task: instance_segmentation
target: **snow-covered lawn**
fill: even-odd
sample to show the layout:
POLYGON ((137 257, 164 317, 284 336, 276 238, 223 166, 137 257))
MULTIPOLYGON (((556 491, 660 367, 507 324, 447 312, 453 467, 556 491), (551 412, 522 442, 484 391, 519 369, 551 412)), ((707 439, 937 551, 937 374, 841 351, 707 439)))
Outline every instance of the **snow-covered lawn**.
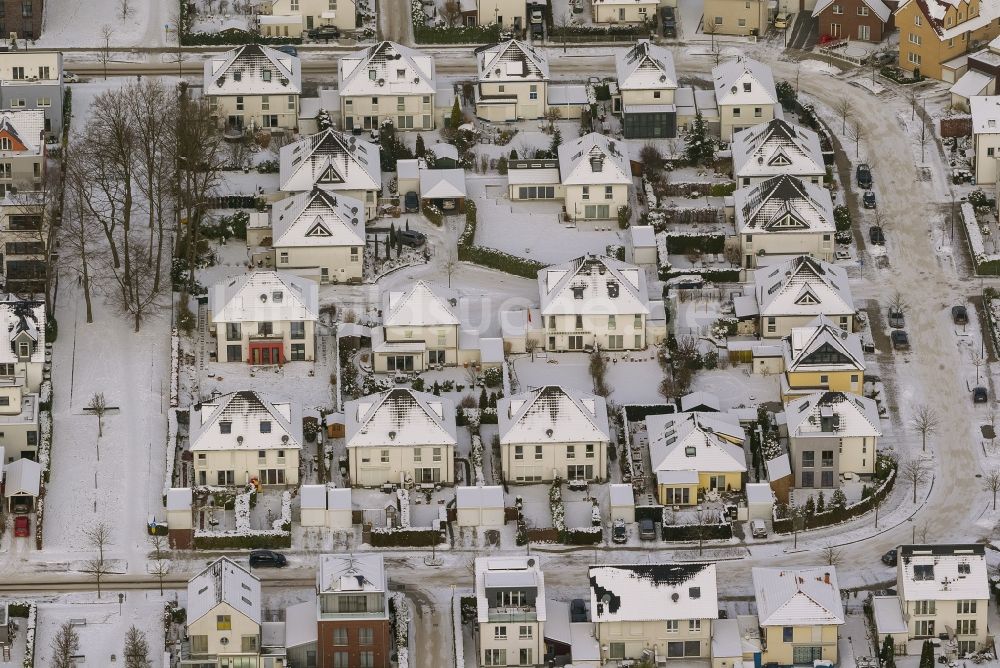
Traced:
POLYGON ((721 405, 724 409, 728 407, 749 407, 756 406, 764 402, 779 402, 779 376, 764 376, 750 373, 750 364, 731 367, 727 369, 703 370, 694 375, 691 390, 711 392, 720 398, 721 405))
POLYGON ((105 42, 102 30, 105 25, 111 28, 110 43, 112 47, 140 46, 149 47, 176 45, 177 41, 174 22, 177 11, 177 4, 161 0, 130 0, 127 4, 129 11, 127 18, 122 18, 122 0, 46 0, 44 7, 44 17, 41 37, 35 44, 40 47, 101 47, 105 42))
MULTIPOLYGON (((607 381, 612 390, 609 399, 618 403, 658 403, 662 401, 657 388, 663 376, 653 349, 631 353, 609 353, 611 360, 607 368, 607 381)), ((534 362, 527 356, 517 358, 514 363, 521 390, 548 384, 559 384, 582 391, 592 392, 593 386, 588 370, 588 355, 583 353, 552 353, 544 356, 536 353, 534 362)))

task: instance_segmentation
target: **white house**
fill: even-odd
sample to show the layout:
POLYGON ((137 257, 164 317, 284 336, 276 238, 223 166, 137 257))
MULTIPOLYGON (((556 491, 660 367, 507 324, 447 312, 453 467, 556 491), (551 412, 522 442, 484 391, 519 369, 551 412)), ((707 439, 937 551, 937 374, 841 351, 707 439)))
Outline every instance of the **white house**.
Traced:
POLYGON ((0 196, 6 195, 8 191, 41 191, 46 171, 47 153, 45 141, 45 112, 41 109, 11 109, 0 111, 0 196))
POLYGON ((706 659, 711 657, 712 626, 719 613, 715 563, 653 563, 638 565, 605 565, 591 566, 588 571, 590 586, 590 610, 601 652, 601 663, 628 660, 639 661, 648 657, 655 665, 662 665, 669 659, 706 659))
POLYGON ((335 26, 343 32, 356 30, 357 24, 357 6, 355 0, 263 0, 261 3, 262 13, 257 16, 261 34, 268 37, 274 36, 299 37, 304 31, 323 26, 335 26))
POLYGON ((763 649, 762 662, 783 665, 811 664, 814 660, 827 661, 836 665, 838 657, 838 629, 846 621, 835 566, 828 565, 814 568, 782 569, 778 568, 752 568, 752 575, 763 649))
POLYGON ((203 91, 213 112, 226 128, 236 131, 263 128, 289 130, 297 128, 299 99, 302 92, 300 62, 297 57, 262 45, 250 44, 235 48, 206 60, 204 64, 203 91))
POLYGON ((245 362, 255 365, 279 365, 291 361, 310 361, 314 359, 314 330, 318 315, 318 291, 316 283, 287 272, 257 270, 214 284, 209 295, 209 329, 216 337, 218 361, 245 362))
POLYGON ((1000 156, 1000 96, 975 96, 970 99, 970 103, 975 154, 975 177, 977 185, 988 185, 997 183, 998 168, 997 161, 1000 156))
POLYGON ((829 263, 834 260, 834 234, 836 229, 833 217, 833 204, 828 190, 793 176, 783 175, 734 191, 735 228, 739 234, 743 269, 751 269, 783 259, 798 256, 807 255, 829 263))
POLYGON ((194 459, 195 481, 198 486, 212 485, 216 486, 245 485, 255 480, 262 485, 298 485, 299 453, 302 446, 302 422, 298 407, 288 402, 273 402, 263 398, 256 391, 241 391, 223 395, 195 406, 191 413, 189 447, 194 459))
POLYGON ((608 350, 640 350, 646 347, 647 338, 646 323, 651 311, 644 270, 606 256, 585 255, 568 262, 544 268, 537 273, 543 322, 543 347, 550 351, 579 351, 596 346, 608 350))
POLYGON ((365 239, 365 214, 362 202, 343 194, 338 194, 315 187, 310 191, 290 196, 273 204, 270 215, 272 242, 275 258, 274 266, 321 283, 357 283, 363 279, 365 239))
POLYGON ((476 54, 477 66, 477 79, 475 93, 475 112, 477 117, 487 121, 500 122, 543 118, 547 110, 547 88, 549 81, 549 68, 547 59, 543 53, 527 43, 517 40, 508 40, 498 44, 478 49, 476 54))
POLYGON ((592 4, 592 18, 595 24, 611 24, 615 25, 622 24, 641 25, 646 24, 655 25, 657 8, 658 4, 657 0, 595 0, 592 4))
POLYGON ((389 483, 450 484, 454 483, 454 450, 457 442, 454 406, 451 401, 431 394, 403 388, 397 388, 349 402, 346 407, 346 440, 352 485, 368 487, 389 483))
POLYGON ((591 133, 574 140, 565 142, 558 147, 559 172, 564 200, 564 208, 567 219, 575 221, 582 219, 593 220, 617 219, 620 208, 628 206, 632 183, 632 176, 627 146, 598 133, 591 133))
POLYGON ((364 202, 366 221, 374 218, 377 211, 377 193, 382 188, 379 147, 353 136, 328 129, 283 146, 280 150, 279 163, 279 181, 281 190, 288 193, 311 192, 315 187, 364 202))
POLYGON ((6 511, 10 513, 16 504, 24 503, 30 508, 34 508, 35 502, 39 495, 41 486, 42 470, 41 464, 31 459, 20 458, 3 466, 4 479, 4 497, 7 503, 6 511))
POLYGON ((261 601, 261 584, 258 578, 227 557, 221 557, 189 581, 187 589, 187 632, 190 642, 190 658, 218 665, 258 665, 261 643, 262 606, 261 601))
POLYGON ((397 130, 430 130, 434 128, 434 97, 436 89, 433 56, 390 41, 383 41, 340 58, 338 71, 340 108, 345 131, 357 129, 376 130, 386 121, 391 122, 397 130))
POLYGON ((826 172, 819 136, 812 130, 777 118, 734 133, 732 145, 733 174, 739 187, 746 187, 755 185, 777 176, 789 175, 819 186, 823 185, 826 172))
POLYGON ((480 666, 536 666, 545 664, 545 623, 547 619, 547 611, 544 576, 535 557, 478 557, 475 561, 475 589, 479 645, 478 652, 480 666))
POLYGON ((842 477, 869 476, 874 475, 878 440, 882 435, 876 401, 863 396, 829 391, 815 393, 789 402, 785 408, 790 453, 795 486, 803 488, 833 488, 839 486, 842 477))
POLYGON ((641 39, 629 49, 616 52, 616 75, 619 93, 613 100, 623 119, 623 130, 625 138, 672 138, 676 136, 676 118, 675 93, 678 87, 672 52, 645 39, 641 39))
POLYGON ((12 293, 0 294, 0 331, 6 332, 6 345, 0 344, 0 385, 20 386, 25 393, 38 393, 41 385, 45 358, 45 343, 46 321, 44 302, 22 298, 12 293))
POLYGON ((731 141, 734 133, 752 126, 767 122, 776 117, 782 118, 781 106, 778 102, 772 71, 769 66, 745 56, 722 63, 713 68, 712 73, 716 99, 720 118, 720 133, 723 141, 731 141))
POLYGON ((607 449, 610 439, 606 403, 602 397, 554 385, 550 385, 500 399, 497 404, 502 469, 506 480, 514 482, 550 481, 554 479, 598 481, 607 479, 607 449))
POLYGON ((447 295, 443 289, 433 287, 422 281, 418 281, 405 291, 390 290, 383 293, 383 322, 381 330, 375 333, 373 344, 373 368, 378 373, 421 371, 438 365, 455 366, 458 362, 459 336, 460 321, 455 313, 456 299, 447 295))

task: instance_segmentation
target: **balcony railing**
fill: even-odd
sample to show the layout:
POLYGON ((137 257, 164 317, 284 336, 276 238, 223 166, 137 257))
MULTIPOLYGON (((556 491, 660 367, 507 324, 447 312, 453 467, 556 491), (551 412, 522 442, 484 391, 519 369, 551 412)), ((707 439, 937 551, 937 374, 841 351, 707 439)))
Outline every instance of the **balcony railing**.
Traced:
POLYGON ((537 610, 533 607, 505 607, 503 608, 490 608, 488 611, 488 622, 528 622, 537 621, 537 610))

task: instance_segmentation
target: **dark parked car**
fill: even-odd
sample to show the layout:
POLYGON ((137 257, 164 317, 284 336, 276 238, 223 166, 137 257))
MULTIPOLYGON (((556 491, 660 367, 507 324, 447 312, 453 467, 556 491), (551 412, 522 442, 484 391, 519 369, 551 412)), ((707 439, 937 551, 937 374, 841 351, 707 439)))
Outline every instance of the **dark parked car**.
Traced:
POLYGON ((856 177, 859 188, 870 189, 873 183, 871 169, 867 163, 861 163, 856 169, 856 177))
POLYGON ((326 40, 339 38, 341 34, 339 29, 335 26, 319 26, 311 29, 307 32, 308 37, 313 40, 326 40))
POLYGON ((863 200, 863 207, 867 209, 872 209, 876 208, 876 197, 874 192, 870 190, 866 190, 863 195, 862 202, 863 200))
POLYGON ((252 550, 249 556, 249 563, 251 567, 283 567, 287 565, 287 560, 285 556, 277 552, 270 550, 252 550))
POLYGON ((613 524, 612 531, 612 538, 613 542, 619 544, 627 542, 627 534, 625 522, 621 519, 616 519, 613 524))
POLYGON ((884 233, 881 227, 876 225, 871 227, 869 231, 869 238, 871 243, 875 245, 885 245, 885 238, 884 233))
POLYGON ((403 229, 405 230, 397 231, 397 236, 402 244, 407 246, 416 247, 423 245, 426 241, 426 236, 421 232, 403 229))
POLYGON ((952 306, 951 315, 952 313, 953 322, 958 325, 967 325, 969 321, 968 318, 968 313, 966 307, 961 305, 952 306))
POLYGON ((988 400, 988 392, 986 388, 980 386, 973 389, 973 397, 974 403, 986 403, 988 400))
POLYGON ((639 521, 639 535, 641 541, 656 540, 655 522, 651 519, 643 519, 639 521))
POLYGON ((662 36, 668 38, 676 38, 676 21, 673 7, 662 7, 660 11, 662 36))
POLYGON ((584 599, 578 599, 580 598, 571 600, 570 613, 571 617, 570 621, 574 623, 586 622, 588 621, 587 608, 584 599))
POLYGON ((897 350, 909 350, 910 346, 908 336, 904 330, 892 330, 891 337, 893 348, 897 350))
POLYGON ((901 329, 905 327, 905 320, 903 311, 890 307, 889 306, 888 317, 890 327, 894 329, 901 329))
POLYGON ((885 565, 893 567, 897 565, 897 549, 889 549, 886 553, 882 555, 881 560, 885 565))
POLYGON ((420 208, 417 192, 411 191, 404 194, 404 208, 405 212, 418 212, 420 208))
POLYGON ((297 57, 298 53, 296 47, 289 45, 282 45, 275 47, 276 50, 289 55, 297 57))

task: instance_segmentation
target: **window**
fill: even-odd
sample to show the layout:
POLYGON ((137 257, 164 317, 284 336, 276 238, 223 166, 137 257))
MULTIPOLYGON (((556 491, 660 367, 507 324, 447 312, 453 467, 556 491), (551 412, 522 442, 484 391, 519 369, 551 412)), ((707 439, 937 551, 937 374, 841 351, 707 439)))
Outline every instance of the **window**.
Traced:
POLYGON ((506 649, 486 649, 484 658, 485 658, 485 666, 506 666, 506 649))
POLYGON ((350 262, 360 262, 360 247, 351 247, 350 252, 350 262))
POLYGON ((21 98, 11 99, 10 108, 24 108, 26 105, 25 99, 21 98))
POLYGON ((51 71, 49 66, 39 66, 38 71, 38 75, 39 79, 48 79, 52 78, 51 75, 51 71))
POLYGON ((813 471, 803 471, 801 475, 801 486, 805 488, 810 488, 814 487, 815 475, 813 471))
POLYGON ((422 449, 420 448, 415 448, 413 452, 413 458, 415 462, 422 462, 422 449))
POLYGON ((625 659, 625 648, 624 643, 610 643, 609 648, 609 659, 625 659))
POLYGON ((782 642, 789 643, 793 641, 793 627, 785 626, 782 630, 782 642))
POLYGON ((300 321, 292 321, 290 324, 290 335, 291 339, 305 339, 305 331, 304 322, 300 321))
POLYGON ((909 42, 913 44, 919 45, 923 42, 921 36, 911 32, 909 35, 909 42))
POLYGON ((914 615, 934 615, 936 612, 936 604, 934 600, 919 600, 914 602, 914 615))
POLYGON ((299 343, 294 343, 290 345, 290 361, 305 361, 306 357, 305 344, 299 343))
POLYGON ((714 17, 714 22, 716 26, 719 26, 723 25, 723 17, 721 16, 718 16, 714 17))
POLYGON ((957 622, 957 635, 976 635, 976 619, 959 619, 957 622))
POLYGON ((259 469, 259 481, 265 485, 285 485, 285 473, 284 469, 259 469))
POLYGON ((908 57, 907 60, 912 64, 920 66, 922 58, 919 54, 914 53, 910 52, 912 53, 908 53, 908 57))
POLYGON ((840 15, 844 14, 842 6, 838 4, 834 4, 832 7, 832 13, 835 15, 840 15))
POLYGON ((918 13, 914 15, 914 19, 915 25, 920 26, 922 25, 922 17, 923 16, 918 13))
POLYGON ((866 5, 862 5, 858 7, 857 12, 858 16, 868 16, 869 14, 869 9, 866 5))
POLYGON ((373 668, 374 664, 374 651, 363 651, 359 653, 359 668, 373 668))
POLYGON ((834 476, 833 471, 827 470, 821 471, 821 487, 828 488, 832 488, 834 485, 834 476))
POLYGON ((219 426, 220 424, 220 434, 230 434, 232 425, 231 421, 220 421, 219 426))
POLYGON ((296 100, 295 96, 293 95, 289 95, 288 98, 288 110, 292 111, 295 110, 296 104, 295 100, 296 100))
POLYGON ((25 73, 24 67, 12 67, 12 78, 15 80, 20 80, 25 78, 25 73))
POLYGON ((374 641, 374 632, 372 628, 359 628, 358 634, 359 644, 364 645, 372 645, 374 641))
POLYGON ((519 639, 533 639, 533 627, 529 625, 520 625, 519 628, 519 633, 518 635, 519 639))
POLYGON ((192 654, 196 654, 207 653, 208 649, 208 639, 207 635, 194 635, 190 637, 190 650, 192 654))
MULTIPOLYGON (((405 111, 405 97, 399 96, 401 97, 397 97, 397 111, 405 111)), ((402 69, 397 73, 397 77, 401 78, 401 73, 406 74, 402 69)))
POLYGON ((666 620, 666 631, 669 633, 674 633, 678 632, 679 628, 679 620, 666 620))
POLYGON ((436 447, 432 449, 432 461, 438 462, 442 461, 442 448, 436 447))
POLYGON ((36 102, 36 106, 40 108, 51 107, 51 98, 45 97, 41 98, 37 98, 36 102))
POLYGON ((758 117, 756 118, 762 117, 762 108, 760 107, 755 107, 754 110, 754 117, 758 117))
POLYGON ((595 457, 595 449, 594 444, 586 444, 585 449, 585 457, 589 459, 595 457))
POLYGON ((585 200, 589 200, 590 197, 589 186, 583 186, 582 188, 582 192, 581 199, 585 200))
MULTIPOLYGON (((243 111, 245 107, 244 106, 244 96, 236 96, 236 111, 243 111)), ((236 76, 234 74, 234 79, 236 76)))
POLYGON ((241 651, 249 653, 257 651, 258 639, 256 635, 245 635, 241 637, 241 651))
POLYGON ((26 342, 19 342, 18 347, 18 354, 20 358, 26 358, 30 356, 30 344, 26 342))
POLYGON ((9 406, 10 404, 10 397, 8 396, 0 396, 0 406, 9 406))
POLYGON ((588 480, 593 478, 593 465, 569 465, 567 468, 567 478, 570 480, 588 480))
POLYGON ((269 336, 273 335, 273 323, 269 322, 259 322, 258 325, 258 332, 257 332, 259 336, 269 336))
POLYGON ((231 630, 231 615, 217 615, 217 630, 231 630))
POLYGON ((608 200, 613 199, 613 186, 605 186, 605 199, 608 200))
POLYGON ((735 107, 732 112, 734 118, 740 118, 741 116, 741 110, 739 107, 735 107))
POLYGON ((692 619, 688 621, 689 632, 701 632, 701 619, 692 619))
POLYGON ((821 460, 822 466, 828 468, 834 466, 833 457, 833 450, 825 450, 821 452, 821 460))
POLYGON ((349 668, 350 663, 349 660, 349 652, 334 652, 333 657, 333 662, 334 668, 349 668))
POLYGON ((915 620, 915 637, 933 637, 935 634, 935 627, 934 620, 915 620))
POLYGON ((581 315, 576 315, 575 318, 575 329, 579 330, 583 329, 583 319, 581 315))
POLYGON ((623 349, 624 345, 624 339, 623 335, 608 335, 608 348, 614 350, 618 350, 623 349))
POLYGON ((523 446, 517 445, 514 450, 514 460, 524 460, 523 446))
POLYGON ((243 360, 242 351, 242 346, 237 344, 237 345, 226 345, 227 362, 239 362, 243 360))
POLYGON ((744 18, 739 18, 738 21, 738 26, 741 27, 745 27, 746 25, 746 19, 744 18))
POLYGON ((541 445, 536 445, 535 448, 535 459, 540 461, 543 457, 543 449, 541 445))
POLYGON ((653 94, 653 98, 656 99, 660 99, 661 97, 661 91, 654 91, 653 94))
POLYGON ((608 219, 610 210, 608 205, 587 205, 584 209, 584 217, 588 219, 608 219))
POLYGON ((494 640, 507 640, 507 627, 502 625, 494 626, 494 640))
POLYGON ((265 434, 271 433, 271 428, 272 426, 270 420, 262 420, 259 424, 260 433, 265 434))
POLYGON ((530 85, 529 90, 529 100, 537 100, 538 96, 537 85, 530 85))
POLYGON ((814 457, 815 454, 814 451, 803 451, 801 454, 801 463, 802 467, 808 467, 810 468, 815 466, 814 457))
POLYGON ((380 463, 389 463, 390 459, 390 451, 387 449, 382 449, 380 452, 380 463))
POLYGON ((957 614, 975 614, 977 609, 977 600, 961 600, 957 602, 957 614))
POLYGON ((566 459, 575 459, 575 445, 567 445, 566 452, 566 459))
POLYGON ((532 648, 521 648, 519 651, 519 665, 533 665, 533 653, 532 648))

